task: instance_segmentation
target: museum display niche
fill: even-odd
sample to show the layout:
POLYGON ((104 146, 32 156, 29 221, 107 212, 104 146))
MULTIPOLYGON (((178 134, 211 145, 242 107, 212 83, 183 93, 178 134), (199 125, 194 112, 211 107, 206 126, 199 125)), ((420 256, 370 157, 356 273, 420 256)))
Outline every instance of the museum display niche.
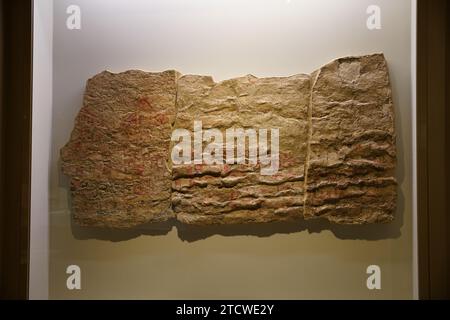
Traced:
MULTIPOLYGON (((273 264, 285 259, 284 268, 297 270, 295 279, 280 278, 278 287, 270 280, 270 291, 248 285, 242 293, 247 296, 271 292, 275 296, 284 297, 289 291, 292 298, 306 295, 319 297, 322 290, 332 290, 326 283, 319 282, 305 291, 303 284, 316 277, 300 259, 314 265, 311 270, 321 270, 327 274, 354 284, 359 289, 341 293, 341 297, 353 294, 369 298, 371 292, 366 289, 364 280, 360 288, 354 275, 363 272, 376 261, 381 265, 385 279, 397 279, 391 283, 384 281, 385 289, 378 295, 387 296, 401 283, 404 288, 397 292, 398 296, 409 296, 411 283, 410 242, 411 207, 410 180, 410 126, 408 122, 411 106, 409 82, 411 78, 409 59, 410 51, 405 44, 409 38, 409 18, 397 19, 394 27, 387 28, 389 18, 385 14, 385 28, 377 33, 368 29, 364 21, 360 24, 354 19, 340 25, 345 31, 338 42, 320 41, 313 43, 302 27, 309 20, 321 21, 320 8, 311 2, 308 6, 308 17, 299 18, 304 10, 292 10, 299 3, 293 3, 290 9, 278 14, 286 15, 282 22, 296 26, 283 30, 292 30, 289 37, 282 36, 285 32, 267 37, 271 41, 258 44, 259 36, 276 16, 264 11, 246 11, 244 7, 239 12, 255 23, 254 28, 243 28, 239 23, 229 24, 221 13, 215 13, 213 6, 208 15, 194 18, 201 25, 223 23, 226 28, 197 29, 189 21, 191 15, 181 15, 167 20, 168 11, 164 7, 157 11, 139 7, 140 15, 133 15, 136 9, 128 6, 121 11, 119 21, 113 10, 105 13, 98 7, 79 3, 84 17, 81 30, 77 31, 58 28, 54 30, 54 80, 53 100, 55 119, 53 124, 52 163, 50 193, 52 200, 50 209, 52 220, 50 265, 56 270, 50 274, 51 296, 85 296, 93 291, 85 287, 82 292, 66 292, 62 286, 67 276, 63 272, 69 261, 77 261, 84 274, 93 276, 104 266, 113 272, 119 265, 125 270, 145 265, 162 279, 169 276, 173 278, 158 286, 158 291, 148 288, 148 281, 159 281, 146 272, 145 280, 136 283, 133 287, 125 283, 117 284, 126 295, 157 297, 166 292, 180 292, 180 278, 189 269, 189 279, 196 280, 195 290, 180 296, 209 294, 210 298, 218 294, 210 291, 210 284, 220 282, 221 291, 232 295, 234 279, 244 275, 247 283, 256 273, 243 271, 256 263, 286 275, 293 273, 273 264), (64 175, 60 166, 65 164, 59 152, 68 142, 78 114, 85 105, 82 101, 87 79, 94 79, 105 70, 118 75, 129 70, 140 70, 151 73, 159 73, 165 70, 177 70, 183 75, 179 79, 189 80, 187 75, 209 75, 213 76, 212 91, 220 99, 227 86, 246 74, 253 74, 258 80, 254 88, 264 86, 264 79, 291 77, 302 72, 310 75, 334 59, 349 56, 358 56, 384 51, 390 75, 397 139, 397 169, 394 176, 398 183, 395 218, 391 223, 383 224, 342 226, 320 220, 284 222, 197 226, 179 222, 173 219, 166 222, 142 224, 129 230, 121 230, 78 226, 77 221, 70 219, 75 198, 71 196, 69 176, 64 175), (202 268, 207 265, 223 276, 207 284, 202 280, 209 272, 202 268), (208 37, 208 42, 204 42, 201 33, 215 30, 225 30, 221 37, 208 37), (289 45, 295 50, 283 50, 283 59, 277 59, 269 48, 285 48, 289 45), (183 270, 167 260, 174 253, 183 260, 183 270), (170 44, 156 34, 154 30, 166 30, 170 35, 170 44), (354 264, 344 257, 350 252, 360 258, 360 263, 354 264), (405 39, 403 43, 390 41, 388 37, 378 38, 388 34, 396 34, 396 39, 405 39), (89 65, 79 61, 86 53, 82 48, 89 48, 89 65), (130 16, 134 16, 133 23, 122 30, 122 23, 130 16), (276 293, 276 288, 289 288, 293 283, 297 283, 296 289, 276 293), (139 32, 131 39, 128 33, 139 26, 139 32), (103 39, 104 46, 92 46, 96 39, 103 39), (97 10, 96 22, 90 20, 92 10, 97 10), (233 264, 244 268, 241 273, 233 270, 233 264), (109 31, 93 28, 100 25, 109 26, 109 31), (143 19, 147 12, 155 12, 151 19, 143 19), (301 39, 308 39, 309 47, 301 46, 301 39), (76 70, 64 62, 78 62, 76 70), (122 257, 113 263, 106 256, 122 257), (233 34, 233 42, 229 41, 226 34, 233 34), (93 252, 103 252, 101 260, 93 252), (111 49, 105 56, 104 44, 111 49), (334 273, 325 266, 335 265, 334 273), (222 44, 219 51, 216 43, 219 39, 222 44), (333 248, 333 254, 327 253, 326 248, 333 248), (114 30, 114 40, 107 35, 114 30), (92 263, 84 264, 87 255, 92 263), (203 65, 194 65, 194 61, 201 61, 203 65), (235 51, 237 44, 244 50, 235 51), (279 256, 276 260, 271 259, 272 254, 279 256), (261 14, 266 15, 263 20, 258 20, 261 14), (394 255, 398 264, 391 262, 394 255), (78 252, 84 252, 84 257, 79 256, 78 252), (165 21, 172 21, 170 27, 165 21), (253 42, 243 41, 253 38, 253 42), (210 18, 215 21, 203 21, 210 18)), ((67 15, 62 14, 66 8, 66 3, 57 2, 54 25, 65 25, 67 15)), ((124 108, 130 108, 129 115, 133 116, 133 108, 140 99, 144 112, 147 107, 144 96, 137 100, 124 96, 124 108)), ((358 4, 345 7, 345 15, 360 14, 366 16, 366 7, 358 4)), ((292 108, 286 108, 286 114, 278 111, 272 113, 289 124, 301 115, 290 115, 292 108)), ((128 135, 122 141, 137 138, 145 129, 135 135, 135 127, 129 126, 122 132, 128 135)), ((235 116, 225 113, 226 117, 218 116, 218 129, 224 133, 230 126, 220 122, 235 116)), ((402 12, 409 7, 405 1, 397 7, 387 4, 391 12, 402 12)), ((108 273, 96 278, 96 287, 105 289, 108 285, 101 282, 108 273)), ((206 189, 216 198, 222 195, 213 184, 206 189)), ((214 104, 214 96, 206 97, 198 103, 214 104)), ((261 170, 255 170, 255 179, 275 179, 261 175, 261 170)), ((121 90, 127 95, 132 89, 141 87, 125 85, 121 90)), ((94 219, 114 219, 114 215, 101 214, 94 219)), ((114 157, 110 157, 114 170, 121 164, 114 157)), ((192 132, 194 123, 187 123, 181 128, 192 132)), ((177 112, 178 119, 189 119, 190 113, 183 114, 177 112)), ((284 161, 281 157, 279 174, 290 173, 281 166, 284 161)), ((333 20, 322 25, 328 30, 332 30, 333 20)), ((214 203, 208 199, 208 210, 213 213, 214 203)), ((358 68, 351 69, 343 78, 350 77, 358 68)), ((210 126, 207 121, 202 121, 205 132, 210 126)), ((303 197, 299 195, 292 200, 302 203, 303 197)), ((139 172, 137 165, 129 168, 131 172, 139 172)), ((340 9, 332 2, 328 3, 335 11, 340 9)), ((245 119, 235 128, 245 128, 245 119)), ((286 95, 280 94, 278 99, 282 104, 286 95)), ((150 139, 150 134, 144 136, 143 145, 150 139)), ((143 111, 143 123, 150 119, 143 111)), ((283 133, 280 129, 280 144, 283 145, 283 133)), ((106 295, 103 289, 95 295, 106 295)), ((191 14, 196 15, 200 12, 192 9, 191 14)), ((208 7, 202 7, 202 12, 208 12, 208 7)), ((120 105, 116 116, 120 117, 121 110, 120 105)), ((292 166, 301 168, 302 162, 292 166)), ((315 39, 326 39, 326 34, 315 39)), ((286 147, 280 145, 280 154, 286 147)), ((89 91, 95 99, 95 91, 89 91)), ((265 128, 269 133, 272 125, 265 128)), ((324 195, 317 192, 318 199, 324 195)), ((110 170, 106 164, 102 169, 110 170)), ((237 100, 246 101, 243 96, 237 100)), ((248 96, 248 101, 256 97, 248 96)), ((177 129, 177 118, 174 124, 177 129)), ((297 129, 291 132, 296 135, 297 129)), ((158 104, 152 109, 157 110, 158 104)), ((140 271, 133 273, 138 276, 140 271)))
MULTIPOLYGON (((429 14, 429 16, 433 16, 436 17, 436 12, 442 13, 437 15, 438 17, 433 20, 433 23, 431 23, 428 30, 434 34, 437 34, 430 30, 435 30, 439 29, 439 25, 438 21, 442 21, 441 17, 443 16, 446 11, 442 9, 437 11, 434 9, 430 9, 431 6, 439 6, 435 3, 436 4, 430 4, 427 10, 422 9, 421 11, 420 9, 420 5, 425 6, 424 2, 421 5, 419 1, 419 20, 420 23, 420 18, 424 20, 421 21, 425 21, 425 19, 423 16, 425 16, 425 13, 429 14), (420 16, 422 13, 422 18, 420 16)), ((441 55, 437 56, 437 58, 433 55, 440 49, 436 49, 436 48, 440 47, 438 45, 432 46, 434 45, 429 46, 425 45, 427 46, 421 46, 422 50, 422 54, 420 51, 419 53, 419 57, 420 57, 426 56, 423 54, 423 50, 427 50, 430 48, 434 48, 437 50, 432 49, 435 51, 427 53, 428 58, 429 57, 435 57, 434 60, 432 60, 431 64, 438 64, 442 63, 437 61, 442 61, 442 59, 438 58, 442 56, 441 55)), ((404 147, 403 142, 405 138, 406 137, 402 137, 401 133, 404 128, 404 123, 403 125, 399 127, 397 125, 396 129, 400 131, 400 135, 398 139, 401 143, 398 145, 399 149, 398 151, 399 153, 399 163, 403 163, 403 159, 405 159, 405 155, 403 149, 404 147)), ((396 87, 397 79, 393 79, 393 86, 394 92, 393 96, 395 102, 397 95, 396 87)), ((421 95, 422 93, 422 97, 427 95, 423 93, 425 91, 421 90, 423 91, 419 91, 419 106, 423 106, 426 105, 420 102, 424 100, 420 100, 421 95)), ((433 128, 432 132, 429 132, 433 135, 439 133, 435 130, 440 126, 435 124, 430 128, 434 127, 433 128)), ((388 61, 390 66, 391 66, 392 60, 392 55, 391 57, 392 52, 388 52, 388 61)), ((142 69, 147 70, 160 70, 157 68, 155 68, 147 66, 146 67, 142 69)), ((440 75, 437 77, 431 76, 426 77, 429 79, 441 79, 440 75)), ((420 30, 423 30, 423 23, 421 27, 419 23, 419 38, 420 38, 420 35, 424 33, 423 32, 421 33, 420 30)), ((401 119, 405 119, 404 109, 400 114, 401 119)), ((428 41, 432 41, 430 42, 434 44, 433 39, 437 37, 428 37, 428 41)), ((398 71, 398 67, 397 62, 392 65, 393 66, 395 70, 396 68, 398 71)), ((211 244, 217 246, 219 242, 215 241, 212 241, 211 244)), ((395 78, 399 77, 399 73, 396 72, 393 74, 395 78)), ((424 114, 419 112, 418 116, 419 120, 425 118, 421 118, 421 114, 424 114)), ((399 195, 400 199, 403 199, 404 196, 401 192, 399 195)), ((403 180, 403 179, 399 179, 399 184, 401 187, 403 180)), ((157 236, 156 239, 152 237, 152 241, 157 242, 158 242, 157 236)), ((61 83, 61 78, 57 78, 57 83, 61 83)), ((302 246, 301 242, 297 242, 296 246, 302 246)), ((429 110, 426 112, 431 113, 435 111, 432 111, 437 109, 435 109, 431 110, 426 109, 429 110)), ((304 68, 298 68, 297 70, 301 71, 302 70, 307 70, 304 68)), ((404 38, 398 37, 395 38, 400 41, 404 38)), ((177 226, 177 228, 186 228, 186 226, 177 226)), ((67 125, 67 126, 70 131, 72 127, 71 125, 67 125)), ((201 74, 206 71, 207 72, 209 71, 205 70, 196 74, 201 74)), ((432 196, 436 196, 437 198, 438 194, 437 193, 433 193, 432 196)), ((425 226, 425 224, 423 223, 419 223, 419 226, 425 226)), ((432 264, 431 270, 432 269, 436 266, 436 264, 432 264)), ((76 109, 76 105, 80 106, 80 104, 72 104, 76 109)), ((421 83, 420 80, 421 82, 420 72, 419 74, 419 83, 421 83)), ((246 71, 244 68, 241 68, 241 73, 243 69, 244 73, 246 71)), ((418 181, 423 181, 424 176, 422 176, 422 178, 418 181)), ((229 231, 220 231, 223 233, 227 233, 229 231)), ((440 88, 439 81, 437 87, 435 88, 440 88)), ((369 51, 366 50, 366 52, 369 52, 373 50, 374 49, 370 49, 369 51)), ((83 81, 84 81, 89 77, 84 77, 83 81)), ((439 139, 433 139, 433 141, 439 141, 439 139)), ((124 70, 129 69, 127 68, 122 68, 121 70, 124 70)), ((395 106, 398 106, 398 103, 394 103, 395 106)), ((421 147, 422 149, 424 144, 421 143, 421 147)), ((424 63, 420 66, 425 66, 426 64, 424 63)), ((434 96, 438 97, 438 94, 434 94, 434 96)), ((239 226, 235 227, 233 228, 239 229, 239 226)), ((176 65, 171 65, 173 66, 167 66, 169 67, 173 67, 176 65)), ((121 71, 119 70, 121 69, 117 69, 114 71, 121 71)), ((337 54, 339 55, 335 55, 335 56, 339 56, 342 54, 337 54)), ((433 212, 437 212, 436 210, 432 210, 433 212)), ((445 226, 441 223, 441 227, 445 226)), ((220 245, 218 248, 220 253, 220 245)), ((437 287, 433 285, 433 289, 437 287)), ((401 226, 403 225, 403 221, 400 225, 401 226)), ((390 272, 388 267, 388 275, 389 273, 390 272)), ((63 4, 59 6, 61 7, 65 4, 63 4)), ((421 162, 421 160, 419 160, 419 165, 421 162)), ((421 192, 419 192, 419 194, 424 194, 421 192)), ((177 69, 181 70, 181 69, 177 67, 177 69)), ((426 203, 422 201, 421 201, 421 203, 426 203)), ((435 201, 434 203, 440 203, 435 201)), ((263 234, 266 231, 262 231, 263 234)), ((378 235, 374 237, 378 238, 378 235)), ((274 242, 277 239, 273 239, 274 242)), ((90 244, 94 246, 96 245, 94 244, 90 244)), ((55 283, 52 279, 52 283, 55 283)), ((399 115, 396 113, 398 118, 399 115)), ((79 94, 81 97, 81 92, 79 94)), ((424 128, 422 127, 424 126, 420 127, 418 128, 424 128)), ((187 249, 185 249, 189 251, 191 250, 187 249)), ((59 39, 58 37, 55 39, 59 39)), ((397 122, 400 120, 396 120, 397 122)), ((436 168, 439 166, 435 166, 436 168)), ((419 209, 419 213, 421 212, 419 209)), ((351 11, 351 7, 350 10, 348 11, 351 11)), ((101 71, 101 68, 100 70, 97 71, 101 71)), ((427 179, 429 178, 424 177, 427 179)), ((339 243, 334 242, 337 244, 339 243)), ((58 51, 59 50, 55 51, 58 52, 58 51)), ((439 123, 440 122, 436 123, 439 124, 439 123)), ((399 175, 402 176, 402 174, 399 175)), ((396 223, 396 221, 393 222, 396 223)), ((358 238, 358 236, 355 237, 358 238)), ((424 270, 424 268, 421 269, 424 270)), ((302 275, 298 276, 301 277, 301 276, 302 275)), ((385 20, 388 21, 390 20, 385 20)), ((437 33, 440 34, 442 33, 437 33)), ((406 141, 408 140, 407 138, 406 141)), ((429 158, 432 159, 434 158, 429 158)), ((433 220, 436 221, 438 220, 433 220)), ((266 228, 269 229, 271 228, 266 228)), ((269 232, 270 234, 270 229, 269 232)), ((136 248, 136 243, 135 246, 136 248)), ((360 255, 362 254, 357 254, 360 255)), ((188 264, 189 266, 189 261, 188 264)), ((438 282, 433 282, 436 283, 438 282)), ((309 291, 312 292, 314 291, 309 291)), ((419 59, 420 62, 420 58, 419 59)))

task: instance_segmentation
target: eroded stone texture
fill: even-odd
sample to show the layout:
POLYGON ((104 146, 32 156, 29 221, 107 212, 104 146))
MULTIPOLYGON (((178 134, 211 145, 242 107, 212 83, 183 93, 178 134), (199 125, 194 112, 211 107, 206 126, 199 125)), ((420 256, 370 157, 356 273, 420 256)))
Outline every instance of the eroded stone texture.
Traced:
POLYGON ((174 70, 161 73, 148 73, 140 71, 129 71, 118 74, 103 72, 88 81, 84 101, 84 105, 78 115, 70 141, 61 151, 63 172, 71 178, 72 206, 74 221, 81 226, 88 226, 118 228, 127 228, 150 222, 161 221, 173 216, 170 203, 171 189, 171 176, 168 167, 169 148, 173 122, 175 117, 176 83, 178 75, 174 70))
POLYGON ((312 75, 311 124, 310 154, 307 169, 307 189, 305 213, 305 219, 322 217, 339 224, 361 224, 387 222, 393 220, 396 203, 396 181, 395 177, 396 155, 393 105, 387 64, 382 54, 360 57, 339 59, 327 65, 312 75))
POLYGON ((162 221, 175 216, 183 223, 199 225, 220 224, 259 223, 299 219, 324 218, 339 224, 361 224, 387 222, 393 220, 396 203, 396 182, 395 177, 396 155, 393 105, 387 65, 382 53, 368 56, 343 58, 332 62, 311 75, 300 75, 282 78, 258 78, 249 76, 216 83, 208 76, 180 76, 174 71, 155 73, 133 71, 117 74, 104 72, 89 80, 85 94, 84 105, 79 114, 70 141, 61 151, 63 172, 71 178, 72 208, 75 222, 82 226, 128 228, 150 222, 162 221), (231 128, 280 130, 280 168, 275 176, 262 176, 260 165, 245 164, 237 165, 220 164, 172 165, 170 161, 171 152, 175 142, 170 142, 173 129, 194 130, 194 121, 201 121, 204 130, 217 129, 223 134, 225 147, 225 131, 231 128))
POLYGON ((261 176, 260 165, 212 165, 182 165, 173 167, 173 208, 182 223, 206 225, 211 224, 255 223, 290 220, 301 217, 303 213, 304 195, 304 172, 307 146, 309 91, 310 93, 310 77, 306 75, 298 75, 293 77, 260 79, 249 76, 216 83, 210 77, 194 76, 184 76, 179 79, 177 105, 178 111, 175 127, 193 131, 194 121, 202 121, 204 129, 216 128, 222 131, 225 138, 225 130, 231 128, 280 129, 280 168, 275 176, 261 176))

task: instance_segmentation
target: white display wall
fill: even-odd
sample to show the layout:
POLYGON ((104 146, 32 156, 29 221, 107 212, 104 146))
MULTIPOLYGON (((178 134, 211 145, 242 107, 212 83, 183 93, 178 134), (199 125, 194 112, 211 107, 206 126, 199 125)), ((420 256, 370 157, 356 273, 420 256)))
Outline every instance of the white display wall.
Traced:
POLYGON ((33 144, 30 298, 83 299, 96 298, 181 299, 247 298, 264 299, 294 299, 343 298, 381 299, 417 297, 415 234, 415 127, 415 0, 361 0, 147 0, 36 0, 34 22, 33 144), (160 226, 126 232, 82 230, 71 223, 68 178, 61 174, 59 152, 70 136, 75 117, 82 105, 85 81, 103 70, 118 72, 133 69, 156 71, 175 69, 185 74, 209 74, 217 81, 248 74, 263 77, 309 73, 337 57, 368 54, 383 51, 388 62, 393 89, 397 130, 399 198, 395 222, 389 225, 356 227, 334 226, 320 222, 305 223, 293 229, 258 230, 242 228, 200 234, 177 225, 167 229, 160 226), (382 289, 373 291, 366 287, 367 266, 378 265, 382 271, 382 289), (82 273, 82 290, 69 290, 66 285, 68 266, 78 265, 82 273), (72 18, 79 13, 79 26, 72 18), (374 13, 381 19, 374 22, 374 13))

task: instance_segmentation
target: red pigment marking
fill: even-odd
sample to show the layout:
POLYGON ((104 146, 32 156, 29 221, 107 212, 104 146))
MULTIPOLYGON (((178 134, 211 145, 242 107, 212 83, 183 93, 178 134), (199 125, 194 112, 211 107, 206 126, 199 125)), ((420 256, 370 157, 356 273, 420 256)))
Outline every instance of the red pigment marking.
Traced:
POLYGON ((135 168, 137 172, 139 175, 143 175, 144 171, 144 168, 141 166, 135 168))
POLYGON ((134 193, 140 195, 144 195, 145 193, 145 191, 141 188, 139 186, 135 186, 134 191, 134 193))
POLYGON ((234 200, 238 198, 239 194, 238 192, 233 190, 230 194, 229 200, 234 200))
POLYGON ((147 107, 152 108, 152 104, 151 103, 148 99, 149 98, 145 97, 143 98, 139 98, 138 101, 138 106, 141 108, 145 108, 147 107))
POLYGON ((128 116, 126 116, 128 117, 124 120, 130 124, 133 124, 138 125, 139 123, 139 118, 137 114, 132 114, 128 116))
POLYGON ((282 168, 285 168, 293 166, 296 164, 296 157, 292 156, 292 154, 288 153, 281 153, 280 156, 280 163, 282 168))
POLYGON ((202 169, 203 171, 203 165, 201 164, 197 164, 199 165, 195 165, 195 169, 196 173, 201 173, 202 169))
POLYGON ((155 117, 157 118, 155 118, 158 124, 165 124, 169 122, 169 118, 164 114, 160 114, 155 117))
POLYGON ((81 184, 81 181, 77 180, 72 180, 72 186, 76 188, 79 188, 81 184))

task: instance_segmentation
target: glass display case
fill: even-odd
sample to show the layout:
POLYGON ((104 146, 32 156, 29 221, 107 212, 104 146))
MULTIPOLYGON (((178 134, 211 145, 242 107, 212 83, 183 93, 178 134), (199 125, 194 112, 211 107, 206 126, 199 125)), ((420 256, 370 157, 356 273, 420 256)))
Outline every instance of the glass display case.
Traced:
POLYGON ((30 297, 58 299, 231 299, 410 299, 417 296, 414 237, 414 152, 415 6, 413 1, 310 1, 103 1, 63 1, 35 1, 33 135, 43 140, 33 145, 30 297), (191 120, 213 129, 240 128, 279 129, 279 166, 275 176, 266 176, 254 170, 248 175, 238 175, 250 162, 203 163, 200 159, 176 163, 173 157, 174 131, 191 129, 193 137, 197 134, 191 120))
POLYGON ((416 1, 407 0, 314 0, 191 0, 78 0, 34 1, 33 103, 29 295, 30 299, 418 299, 416 132, 416 1))

